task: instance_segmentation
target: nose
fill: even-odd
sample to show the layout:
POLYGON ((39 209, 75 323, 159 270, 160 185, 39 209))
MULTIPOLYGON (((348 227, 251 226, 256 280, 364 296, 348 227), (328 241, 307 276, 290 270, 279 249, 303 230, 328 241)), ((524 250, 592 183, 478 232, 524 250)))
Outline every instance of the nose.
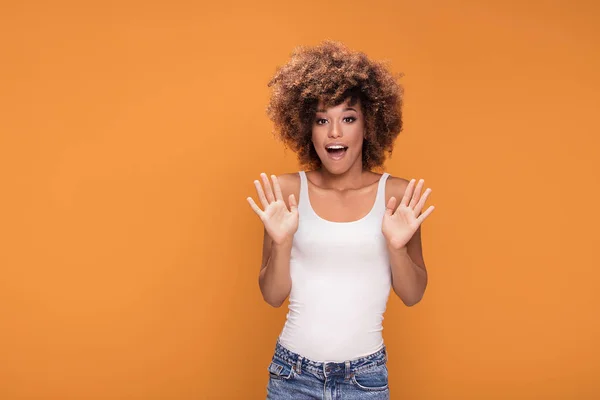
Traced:
POLYGON ((342 130, 339 123, 338 122, 334 122, 330 125, 331 127, 329 131, 329 137, 334 138, 338 138, 343 136, 342 131, 342 130))

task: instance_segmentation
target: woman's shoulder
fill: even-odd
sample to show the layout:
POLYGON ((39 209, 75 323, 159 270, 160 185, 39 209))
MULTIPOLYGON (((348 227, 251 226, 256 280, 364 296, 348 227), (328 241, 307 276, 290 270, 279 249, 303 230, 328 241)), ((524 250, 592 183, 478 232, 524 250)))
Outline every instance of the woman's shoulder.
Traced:
POLYGON ((300 176, 298 172, 293 172, 289 173, 284 173, 276 176, 279 182, 283 189, 283 185, 287 186, 299 184, 300 180, 300 176))
POLYGON ((299 196, 300 188, 300 176, 298 172, 292 172, 290 173, 284 173, 276 176, 278 181, 284 198, 287 204, 289 194, 294 194, 297 201, 299 196))
POLYGON ((386 204, 390 197, 395 197, 398 201, 398 205, 402 198, 410 181, 404 178, 395 176, 389 175, 386 184, 386 204))
POLYGON ((387 181, 387 183, 388 187, 399 188, 404 188, 408 185, 409 181, 407 179, 389 174, 387 181))

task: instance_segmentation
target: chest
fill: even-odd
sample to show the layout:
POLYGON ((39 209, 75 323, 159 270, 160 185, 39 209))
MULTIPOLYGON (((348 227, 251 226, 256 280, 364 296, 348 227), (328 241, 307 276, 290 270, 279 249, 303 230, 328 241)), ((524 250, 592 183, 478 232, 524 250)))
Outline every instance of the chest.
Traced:
POLYGON ((372 218, 348 223, 333 223, 311 218, 301 218, 298 230, 294 237, 290 260, 290 266, 292 274, 292 280, 297 285, 301 282, 335 282, 336 287, 356 288, 361 285, 372 286, 374 280, 385 285, 389 277, 389 259, 385 239, 381 231, 381 226, 378 222, 378 215, 372 218))
POLYGON ((377 184, 372 186, 358 190, 351 190, 342 192, 314 187, 308 187, 308 197, 309 205, 316 214, 322 219, 333 222, 350 222, 360 220, 370 213, 375 204, 377 195, 377 184))

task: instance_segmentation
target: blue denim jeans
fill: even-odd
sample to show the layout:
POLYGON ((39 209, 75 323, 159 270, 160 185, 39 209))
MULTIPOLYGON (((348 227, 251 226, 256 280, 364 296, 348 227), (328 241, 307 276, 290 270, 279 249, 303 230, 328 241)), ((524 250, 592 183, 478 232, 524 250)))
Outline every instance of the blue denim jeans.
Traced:
POLYGON ((309 360, 285 348, 278 341, 269 368, 269 381, 267 387, 267 400, 302 400, 309 399, 336 400, 340 399, 347 400, 369 399, 376 400, 389 400, 389 395, 387 361, 387 355, 385 347, 370 355, 355 360, 351 360, 339 363, 331 362, 326 363, 309 360))

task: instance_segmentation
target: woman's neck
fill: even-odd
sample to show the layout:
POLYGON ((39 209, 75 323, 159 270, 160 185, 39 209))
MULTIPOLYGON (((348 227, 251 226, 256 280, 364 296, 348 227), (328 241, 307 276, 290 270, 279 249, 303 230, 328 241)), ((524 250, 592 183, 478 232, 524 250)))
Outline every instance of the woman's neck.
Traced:
POLYGON ((317 170, 318 174, 318 182, 313 182, 323 188, 336 190, 340 191, 360 189, 373 183, 373 177, 374 173, 368 170, 364 170, 360 164, 357 168, 354 166, 342 174, 335 174, 322 167, 317 170))

